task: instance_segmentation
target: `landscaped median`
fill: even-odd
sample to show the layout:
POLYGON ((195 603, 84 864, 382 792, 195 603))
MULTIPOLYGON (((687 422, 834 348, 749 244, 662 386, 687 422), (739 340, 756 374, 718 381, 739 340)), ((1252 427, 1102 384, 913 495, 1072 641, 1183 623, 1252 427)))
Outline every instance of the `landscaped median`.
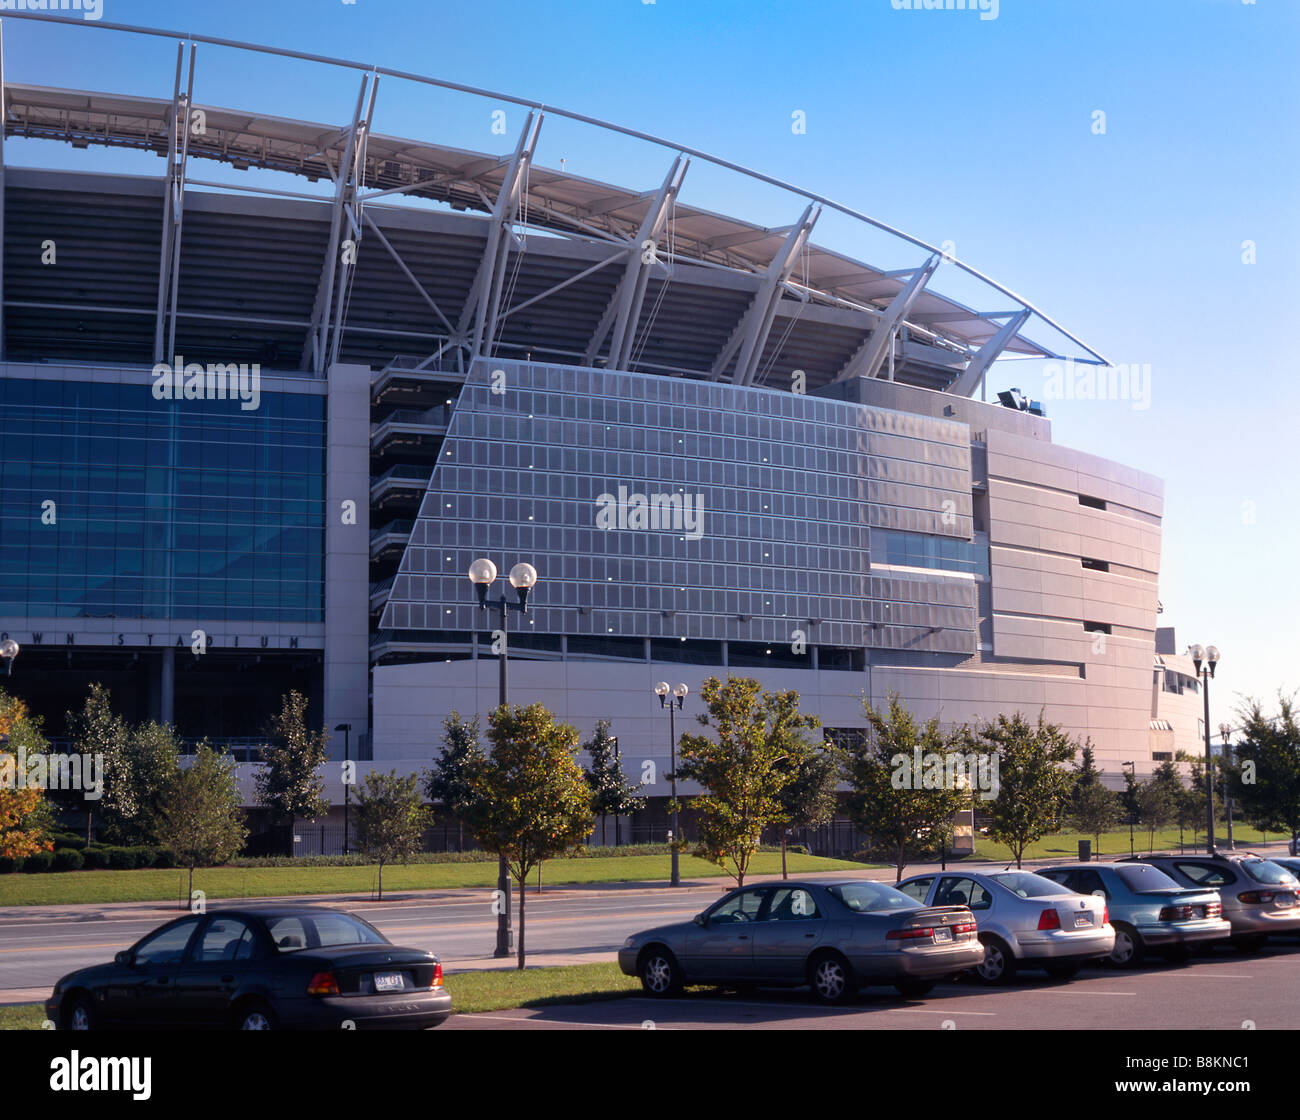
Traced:
MULTIPOLYGON (((476 970, 450 974, 444 982, 452 997, 454 1011, 458 1013, 482 1012, 555 1003, 574 1003, 620 998, 641 990, 640 981, 622 973, 615 962, 601 962, 581 965, 492 970, 476 970)), ((45 1018, 43 1007, 39 1004, 0 1006, 0 1030, 38 1030, 45 1018)))
MULTIPOLYGON (((145 869, 125 871, 91 871, 32 874, 20 872, 0 876, 0 906, 125 902, 174 901, 185 896, 187 871, 145 869)), ((198 870, 193 885, 213 900, 327 894, 373 894, 379 872, 375 865, 309 866, 297 861, 291 866, 257 867, 230 866, 198 870)), ((550 886, 650 881, 669 878, 669 856, 662 854, 593 857, 589 855, 547 861, 542 868, 543 889, 550 886)), ((384 867, 384 896, 403 891, 495 887, 497 880, 496 860, 462 860, 455 862, 415 862, 384 867)), ((790 853, 787 866, 791 874, 863 870, 861 863, 790 853)), ((680 861, 683 879, 722 877, 724 870, 701 859, 683 854, 680 861)), ((780 853, 762 852, 754 856, 748 872, 751 878, 781 874, 780 853)))

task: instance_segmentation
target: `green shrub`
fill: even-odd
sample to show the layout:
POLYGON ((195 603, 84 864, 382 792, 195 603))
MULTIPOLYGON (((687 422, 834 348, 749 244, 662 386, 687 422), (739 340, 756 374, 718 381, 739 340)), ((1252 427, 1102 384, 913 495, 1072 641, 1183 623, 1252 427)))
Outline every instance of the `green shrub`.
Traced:
POLYGON ((174 868, 178 866, 177 861, 173 853, 166 849, 159 849, 154 852, 151 866, 155 868, 164 869, 174 868))
POLYGON ((85 837, 68 832, 59 832, 51 836, 56 851, 60 849, 74 849, 81 852, 87 846, 85 837))
POLYGON ((148 868, 156 866, 155 862, 158 856, 158 849, 147 846, 140 845, 126 848, 133 854, 135 868, 148 868))
POLYGON ((22 858, 7 856, 0 856, 0 874, 9 874, 21 869, 23 862, 22 858))
POLYGON ((89 846, 83 850, 83 867, 88 870, 100 870, 109 868, 108 849, 100 846, 89 846))
POLYGON ((107 855, 109 868, 113 870, 130 870, 136 867, 136 856, 133 849, 115 846, 109 846, 104 849, 107 855))
POLYGON ((22 871, 29 873, 42 873, 49 872, 52 868, 54 860, 54 853, 46 851, 41 851, 28 856, 22 862, 22 871))
POLYGON ((52 870, 58 872, 80 870, 83 866, 84 860, 82 852, 71 848, 56 848, 53 853, 52 870))

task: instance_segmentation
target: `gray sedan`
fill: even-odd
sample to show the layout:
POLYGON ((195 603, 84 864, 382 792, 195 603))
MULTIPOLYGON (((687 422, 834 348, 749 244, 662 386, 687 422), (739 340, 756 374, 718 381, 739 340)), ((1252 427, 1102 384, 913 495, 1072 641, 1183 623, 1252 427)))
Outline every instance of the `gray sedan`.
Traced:
POLYGON ((917 876, 899 883, 899 889, 917 901, 937 905, 966 905, 974 914, 985 956, 975 969, 981 980, 992 984, 1009 982, 1021 967, 1041 968, 1057 979, 1070 979, 1083 965, 1112 953, 1115 939, 1103 898, 1080 895, 1040 875, 1011 869, 991 873, 967 871, 917 876))
POLYGON ((623 973, 639 977, 646 992, 655 997, 678 995, 686 984, 708 984, 741 988, 809 985, 820 1002, 847 1003, 867 984, 892 984, 906 997, 926 995, 937 980, 974 967, 983 957, 972 913, 962 906, 924 907, 891 887, 868 880, 824 884, 784 881, 735 889, 689 922, 646 930, 629 937, 617 955, 623 973))

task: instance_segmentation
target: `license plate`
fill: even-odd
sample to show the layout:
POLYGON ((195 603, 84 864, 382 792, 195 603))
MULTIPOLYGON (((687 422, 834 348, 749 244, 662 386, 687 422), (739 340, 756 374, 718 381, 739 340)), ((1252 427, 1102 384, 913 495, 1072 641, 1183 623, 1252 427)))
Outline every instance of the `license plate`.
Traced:
POLYGON ((1075 922, 1075 927, 1089 927, 1093 925, 1092 915, 1087 912, 1076 913, 1075 922))
POLYGON ((945 928, 935 928, 933 932, 933 939, 935 943, 944 943, 951 942, 953 937, 951 929, 945 928))
POLYGON ((405 986, 405 979, 403 974, 399 972, 392 972, 388 973, 375 973, 374 978, 374 989, 378 992, 403 990, 405 986))

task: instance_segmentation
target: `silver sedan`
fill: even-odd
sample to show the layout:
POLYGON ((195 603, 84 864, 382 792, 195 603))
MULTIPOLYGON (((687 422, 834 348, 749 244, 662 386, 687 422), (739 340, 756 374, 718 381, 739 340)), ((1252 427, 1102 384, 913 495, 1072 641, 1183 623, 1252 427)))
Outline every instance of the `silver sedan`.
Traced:
POLYGON ((826 884, 786 881, 755 885, 732 891, 689 922, 659 927, 631 935, 617 955, 623 973, 640 977, 645 992, 656 997, 676 995, 688 984, 708 984, 741 988, 808 985, 820 1002, 847 1003, 867 984, 892 984, 903 996, 916 997, 926 994, 937 980, 972 968, 983 958, 972 913, 963 906, 925 907, 887 885, 865 880, 826 884))
POLYGON ((1029 872, 1011 869, 995 872, 962 871, 917 876, 901 882, 898 889, 919 902, 934 905, 966 905, 974 914, 985 955, 975 970, 980 979, 992 984, 1009 982, 1021 967, 1041 968, 1057 979, 1069 979, 1088 963, 1111 954, 1115 940, 1104 898, 1080 895, 1055 882, 1029 872))

